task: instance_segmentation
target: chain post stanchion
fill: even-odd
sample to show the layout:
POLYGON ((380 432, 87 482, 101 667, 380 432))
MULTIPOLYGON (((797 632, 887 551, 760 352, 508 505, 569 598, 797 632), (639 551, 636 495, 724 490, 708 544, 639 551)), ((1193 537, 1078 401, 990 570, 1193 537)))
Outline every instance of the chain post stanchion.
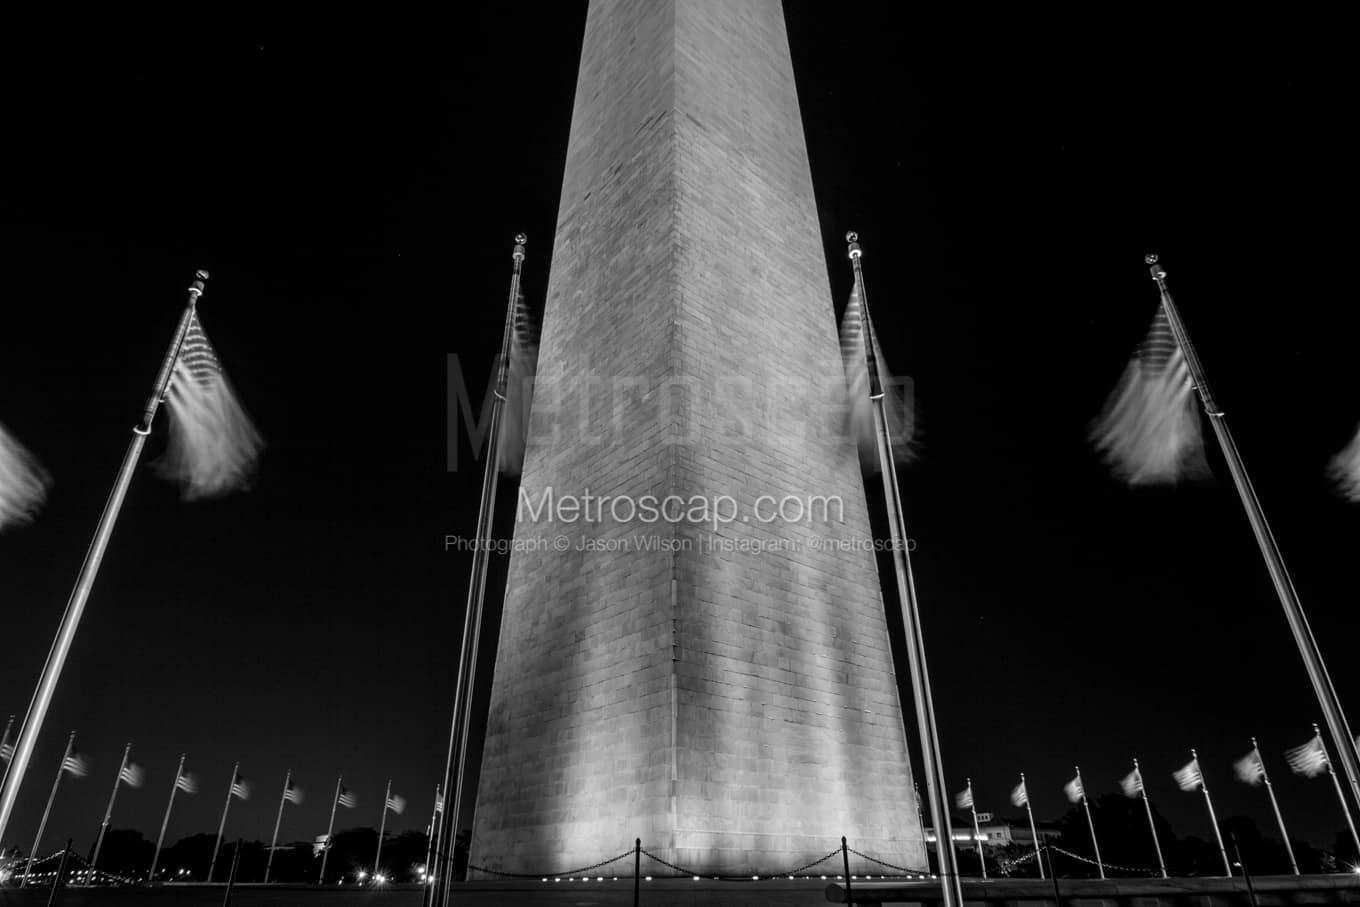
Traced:
POLYGON ((1045 845, 1044 850, 1048 860, 1049 872, 1054 893, 1055 907, 1062 907, 1062 904, 1057 873, 1052 858, 1051 845, 1045 845))
POLYGON ((848 859, 848 846, 846 836, 841 836, 841 851, 843 859, 845 888, 846 892, 846 903, 853 904, 850 869, 848 859))
POLYGON ((57 892, 63 881, 66 869, 71 852, 72 839, 68 838, 66 846, 62 853, 58 868, 49 891, 49 896, 47 902, 47 907, 52 907, 56 902, 57 892))
POLYGON ((223 907, 229 907, 239 866, 243 839, 238 838, 227 881, 223 904, 223 907))
POLYGON ((640 838, 636 838, 634 852, 635 861, 634 870, 634 907, 639 907, 640 903, 640 873, 641 843, 640 838))

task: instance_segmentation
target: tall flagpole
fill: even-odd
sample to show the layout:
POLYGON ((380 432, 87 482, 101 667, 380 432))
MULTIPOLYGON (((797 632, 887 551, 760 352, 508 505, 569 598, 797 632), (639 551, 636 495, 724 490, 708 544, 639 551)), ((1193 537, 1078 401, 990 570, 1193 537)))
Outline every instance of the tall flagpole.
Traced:
POLYGON ((1350 809, 1345 797, 1339 780, 1334 770, 1331 759, 1327 756, 1327 750, 1318 726, 1314 724, 1315 735, 1322 753, 1328 772, 1332 779, 1351 834, 1358 852, 1360 852, 1360 837, 1357 832, 1350 809))
POLYGON ((318 880, 318 885, 324 884, 325 871, 329 853, 331 848, 335 815, 341 790, 343 775, 338 776, 328 828, 323 854, 322 863, 318 880))
POLYGON ((264 885, 269 883, 270 875, 282 816, 291 780, 291 768, 286 773, 285 783, 282 791, 269 851, 264 878, 264 885))
POLYGON ((422 907, 428 903, 433 888, 435 867, 439 850, 438 841, 438 836, 441 813, 441 790, 440 785, 436 784, 435 795, 427 843, 426 877, 424 881, 424 891, 422 895, 422 907))
POLYGON ((1160 871, 1163 878, 1169 877, 1167 872, 1155 826, 1145 785, 1136 757, 1133 762, 1138 781, 1138 786, 1144 803, 1160 871))
POLYGON ((869 330, 869 312, 860 259, 862 252, 855 233, 847 233, 848 250, 863 307, 867 359, 879 457, 885 493, 901 616, 908 653, 908 660, 932 822, 935 831, 942 892, 942 907, 963 907, 963 896, 954 850, 952 828, 928 669, 923 641, 918 603, 907 545, 904 513, 893 454, 893 443, 884 413, 885 402, 874 349, 875 339, 869 330))
POLYGON ((1087 820, 1100 877, 1103 881, 1106 877, 1105 872, 1099 849, 1098 842, 1091 813, 1084 783, 1081 779, 1079 766, 1074 766, 1078 783, 1081 787, 1082 802, 1087 820))
POLYGON ((386 790, 384 797, 382 814, 378 836, 378 840, 373 873, 375 884, 380 871, 380 859, 383 841, 383 836, 385 832, 385 822, 388 809, 388 805, 390 801, 391 779, 388 779, 386 790))
POLYGON ((238 761, 233 768, 223 811, 206 881, 211 883, 218 855, 232 798, 232 791, 236 784, 239 768, 238 761))
POLYGON ((103 822, 99 830, 90 863, 91 870, 96 868, 104 839, 110 824, 112 812, 118 791, 122 781, 123 773, 127 766, 131 747, 130 741, 126 746, 118 772, 111 793, 103 822))
POLYGON ((1220 829, 1217 822, 1209 791, 1200 766, 1196 750, 1191 748, 1192 756, 1200 782, 1200 788, 1203 793, 1220 852, 1223 860, 1226 875, 1232 878, 1231 864, 1227 855, 1220 829))
POLYGON ((985 853, 983 846, 972 787, 970 777, 966 781, 970 809, 974 831, 974 842, 979 858, 982 879, 986 879, 985 853))
POLYGON ((1020 773, 1021 782, 1025 795, 1025 804, 1030 826, 1037 864, 1039 868, 1039 875, 1041 880, 1045 880, 1045 875, 1041 853, 1040 844, 1036 828, 1024 773, 1020 773))
POLYGON ((1336 746, 1354 796, 1360 803, 1360 758, 1357 754, 1355 739, 1347 722, 1337 694, 1261 506, 1226 422, 1226 416, 1214 399, 1202 366, 1166 284, 1166 272, 1154 254, 1145 257, 1160 293, 1162 305, 1175 338, 1181 349, 1205 411, 1214 430, 1261 551, 1300 654, 1336 746))
MULTIPOLYGON (((445 807, 440 818, 440 841, 454 842, 462 803, 463 777, 472 710, 481 623, 491 545, 484 544, 492 536, 499 469, 501 424, 509 374, 508 366, 527 237, 521 233, 516 235, 512 255, 513 266, 500 355, 498 363, 477 524, 477 544, 474 548, 457 677, 444 786, 445 807)), ((448 904, 451 893, 451 854, 446 847, 437 854, 439 871, 436 875, 437 892, 431 903, 437 907, 448 904)))
POLYGON ((73 730, 68 739, 68 743, 57 773, 32 847, 26 861, 21 886, 27 886, 33 862, 37 853, 62 778, 65 773, 67 761, 72 755, 76 734, 73 730))
POLYGON ((127 491, 157 410, 167 390, 183 339, 209 274, 199 269, 188 290, 188 300, 143 412, 140 424, 136 427, 65 610, 22 725, 13 758, 6 768, 0 790, 0 841, 4 838, 16 799, 86 604, 127 491))
POLYGON ((182 753, 177 769, 176 774, 158 838, 148 879, 148 883, 154 884, 156 870, 175 797, 179 787, 180 780, 183 775, 183 768, 186 756, 182 753))
POLYGON ((1294 875, 1300 875, 1300 873, 1286 827, 1263 760, 1260 753, 1256 738, 1251 739, 1257 764, 1260 768, 1262 777, 1278 824, 1294 875))

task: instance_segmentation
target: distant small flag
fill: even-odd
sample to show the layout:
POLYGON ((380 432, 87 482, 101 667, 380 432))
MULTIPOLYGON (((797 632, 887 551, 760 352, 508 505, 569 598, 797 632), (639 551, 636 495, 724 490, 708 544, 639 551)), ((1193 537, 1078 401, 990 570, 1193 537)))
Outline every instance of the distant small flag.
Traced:
POLYGON ((442 793, 436 793, 435 800, 435 812, 442 813, 444 808, 444 798, 442 793))
POLYGON ((389 795, 386 801, 385 808, 400 816, 404 811, 406 804, 405 798, 397 795, 389 795))
POLYGON ((181 773, 177 778, 175 785, 176 789, 184 792, 188 794, 196 794, 198 791, 198 786, 196 778, 190 773, 181 773))
POLYGON ((350 791, 347 788, 341 787, 339 796, 337 801, 339 805, 348 808, 355 808, 358 802, 357 797, 350 791))
POLYGON ((1346 448, 1337 454, 1330 463, 1329 470, 1331 477, 1335 480, 1339 493, 1349 501, 1360 503, 1360 429, 1356 434, 1346 448))
POLYGON ((1140 771, 1135 769, 1122 779, 1120 783, 1125 796, 1132 798, 1137 797, 1143 790, 1143 783, 1140 771))
POLYGON ((915 428, 914 402, 911 381, 895 379, 888 369, 871 319, 865 311, 861 286, 857 277, 842 319, 840 335, 843 364, 846 376, 849 407, 848 431, 857 443, 863 465, 876 472, 881 468, 878 457, 876 424, 874 420, 872 397, 872 382, 869 370, 869 351, 872 346, 875 369, 883 395, 883 410, 889 433, 893 440, 894 461, 900 465, 912 459, 915 428))
POLYGON ((1253 786, 1260 784, 1265 778, 1265 768, 1257 750, 1253 749, 1250 753, 1238 760, 1234 764, 1235 773, 1240 781, 1253 786))
POLYGON ((1193 759, 1188 763, 1172 774, 1181 791, 1191 792, 1200 788, 1204 782, 1197 759, 1193 759))
POLYGON ((51 479, 29 452, 0 425, 0 531, 11 525, 20 525, 31 521, 44 501, 51 479))
POLYGON ((1200 425, 1190 373, 1181 350, 1174 337, 1164 309, 1159 307, 1148 335, 1136 349, 1116 389, 1107 400, 1104 411, 1091 428, 1091 439, 1115 474, 1131 485, 1166 483, 1201 476, 1207 472, 1200 425))
POLYGON ((144 771, 140 766, 129 762, 121 770, 119 776, 119 781, 133 788, 140 788, 144 780, 144 771))
POLYGON ((956 804, 959 809, 972 809, 974 806, 974 800, 971 785, 956 795, 956 804))
POLYGON ((1285 757, 1292 771, 1297 774, 1313 778, 1329 768, 1329 762, 1321 736, 1316 736, 1306 744, 1286 750, 1285 757))
POLYGON ((14 744, 11 738, 12 727, 14 720, 12 715, 1 738, 0 736, 0 759, 7 762, 12 760, 14 753, 14 744))
POLYGON ((64 758, 61 770, 76 777, 85 777, 89 771, 88 762, 84 756, 76 752, 72 752, 64 758))
POLYGON ((172 418, 170 443, 162 465, 168 475, 182 483, 186 499, 214 497, 245 486, 264 445, 261 438, 237 399, 195 312, 186 331, 166 398, 172 418))
POLYGON ((1011 801, 1014 806, 1019 807, 1028 805, 1029 801, 1025 782, 1021 781, 1011 792, 1011 801))
POLYGON ((250 795, 250 788, 248 783, 238 771, 234 777, 230 790, 230 795, 243 800, 248 800, 250 795))
POLYGON ((1064 785, 1064 790, 1066 795, 1070 802, 1075 803, 1079 802, 1085 797, 1084 788, 1080 776, 1076 776, 1064 785))
POLYGON ((303 800, 303 792, 295 783, 290 780, 285 789, 283 796, 284 800, 295 805, 300 805, 303 800))

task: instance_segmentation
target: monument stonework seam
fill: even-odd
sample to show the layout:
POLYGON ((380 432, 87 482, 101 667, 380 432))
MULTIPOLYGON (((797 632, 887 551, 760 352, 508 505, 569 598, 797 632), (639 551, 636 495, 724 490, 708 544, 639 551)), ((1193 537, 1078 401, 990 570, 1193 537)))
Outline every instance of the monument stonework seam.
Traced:
POLYGON ((824 855, 845 835, 855 848, 903 866, 927 865, 873 552, 811 550, 813 537, 872 538, 858 456, 841 420, 844 392, 833 307, 781 5, 773 0, 594 0, 588 12, 548 289, 522 493, 536 503, 549 487, 557 495, 731 495, 747 514, 757 496, 839 496, 845 513, 833 522, 676 523, 519 521, 509 569, 472 837, 471 863, 506 872, 539 872, 587 865, 629 849, 637 836, 651 853, 705 873, 778 872, 824 855), (662 538, 673 550, 579 550, 588 539, 627 543, 642 535, 662 538), (744 550, 783 539, 793 550, 744 550))

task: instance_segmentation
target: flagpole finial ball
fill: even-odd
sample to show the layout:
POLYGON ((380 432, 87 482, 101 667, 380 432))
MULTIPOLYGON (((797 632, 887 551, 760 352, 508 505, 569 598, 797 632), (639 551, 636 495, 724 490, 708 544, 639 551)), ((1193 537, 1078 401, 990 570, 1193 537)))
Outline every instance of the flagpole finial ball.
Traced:
POLYGON ((858 238, 857 232, 853 231, 848 231, 845 236, 846 241, 849 243, 853 243, 857 242, 858 238))
POLYGON ((525 244, 527 241, 527 235, 521 232, 516 234, 515 239, 516 244, 525 244))
POLYGON ((849 257, 852 261, 861 257, 862 251, 858 243, 858 234, 854 231, 850 231, 846 233, 846 240, 849 245, 848 253, 849 257))
POLYGON ((196 279, 200 280, 205 281, 209 279, 209 274, 206 270, 200 269, 195 272, 196 279))
POLYGON ((1144 258, 1146 264, 1151 265, 1156 264, 1160 258, 1155 254, 1147 254, 1144 258))

